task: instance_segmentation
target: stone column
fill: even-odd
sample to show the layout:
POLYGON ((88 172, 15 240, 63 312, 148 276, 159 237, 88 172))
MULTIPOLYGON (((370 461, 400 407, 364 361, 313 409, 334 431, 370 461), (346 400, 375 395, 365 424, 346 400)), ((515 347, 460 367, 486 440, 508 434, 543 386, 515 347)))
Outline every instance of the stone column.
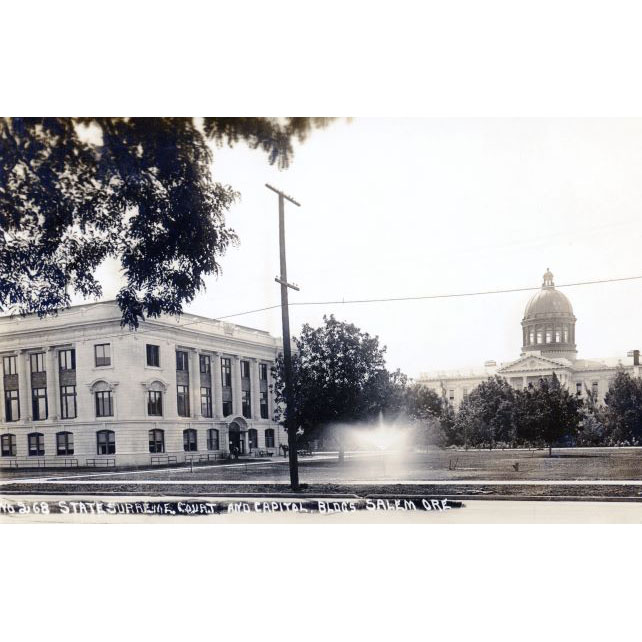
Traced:
MULTIPOLYGON (((268 409, 268 418, 270 422, 273 422, 274 412, 274 398, 275 392, 270 389, 274 384, 272 373, 272 363, 267 363, 267 387, 268 409)), ((278 433, 278 428, 274 431, 278 433)))
POLYGON ((257 359, 252 358, 250 362, 251 366, 250 375, 251 373, 251 411, 253 420, 260 420, 260 395, 259 372, 259 364, 257 359))
POLYGON ((189 355, 189 374, 190 396, 191 411, 190 416, 197 419, 201 418, 200 397, 200 372, 199 355, 197 349, 191 347, 189 355))
POLYGON ((242 391, 240 365, 240 356, 237 355, 232 358, 232 393, 234 414, 242 416, 242 401, 241 399, 242 391))
POLYGON ((223 417, 222 410, 222 389, 221 366, 221 358, 220 353, 215 352, 212 357, 212 364, 213 372, 212 383, 213 389, 212 393, 213 409, 213 419, 220 419, 223 417))
POLYGON ((59 406, 58 366, 56 357, 57 355, 55 347, 48 347, 46 355, 46 372, 47 392, 48 418, 53 421, 57 421, 60 415, 59 406))
POLYGON ((22 422, 31 421, 31 411, 29 391, 30 387, 28 379, 28 373, 27 362, 30 356, 25 351, 20 351, 16 359, 19 391, 20 417, 22 422))
POLYGON ((4 375, 3 361, 0 357, 0 425, 6 421, 5 402, 4 375))

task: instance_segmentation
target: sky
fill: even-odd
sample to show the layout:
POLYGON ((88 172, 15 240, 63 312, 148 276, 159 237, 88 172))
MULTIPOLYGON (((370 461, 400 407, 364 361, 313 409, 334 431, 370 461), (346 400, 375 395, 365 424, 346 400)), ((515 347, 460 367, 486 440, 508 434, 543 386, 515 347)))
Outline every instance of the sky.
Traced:
MULTIPOLYGON (((228 211, 227 222, 240 236, 240 246, 230 248, 221 260, 223 275, 206 279, 206 290, 185 308, 186 312, 217 318, 280 303, 280 290, 273 278, 279 273, 277 196, 265 187, 266 181, 292 195, 302 207, 286 204, 287 278, 301 287, 300 292, 290 291, 290 302, 325 301, 432 295, 540 286, 545 269, 550 268, 558 284, 642 275, 642 119, 466 119, 342 118, 296 147, 293 162, 286 171, 269 165, 265 154, 242 145, 214 149, 213 178, 238 190, 242 199, 228 211)), ((416 378, 421 372, 454 369, 480 369, 487 360, 506 362, 520 357, 521 319, 531 291, 505 294, 405 302, 291 306, 291 333, 296 334, 304 323, 319 325, 327 313, 377 336, 386 348, 388 366, 416 378)), ((580 358, 625 357, 629 350, 642 347, 642 280, 561 288, 570 299, 577 319, 576 341, 580 358)), ((280 309, 234 317, 228 320, 282 335, 280 309)), ((120 284, 116 265, 111 261, 99 270, 105 299, 113 298, 120 284)))

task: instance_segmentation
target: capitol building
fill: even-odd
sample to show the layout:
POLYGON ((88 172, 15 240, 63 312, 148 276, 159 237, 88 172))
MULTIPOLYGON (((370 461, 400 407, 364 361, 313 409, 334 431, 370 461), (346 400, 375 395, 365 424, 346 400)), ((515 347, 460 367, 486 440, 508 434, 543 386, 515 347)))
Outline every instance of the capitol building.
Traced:
POLYGON ((417 382, 445 395, 456 408, 476 386, 494 375, 501 376, 516 388, 523 388, 555 373, 562 384, 579 396, 585 396, 588 390, 599 403, 603 403, 611 381, 620 367, 633 376, 640 376, 639 354, 605 359, 578 359, 575 338, 575 326, 576 320, 571 303, 566 295, 555 288, 553 275, 548 269, 543 277, 541 289, 534 294, 527 303, 522 321, 522 347, 520 357, 515 361, 499 364, 494 361, 487 361, 482 369, 475 371, 421 373, 417 382))

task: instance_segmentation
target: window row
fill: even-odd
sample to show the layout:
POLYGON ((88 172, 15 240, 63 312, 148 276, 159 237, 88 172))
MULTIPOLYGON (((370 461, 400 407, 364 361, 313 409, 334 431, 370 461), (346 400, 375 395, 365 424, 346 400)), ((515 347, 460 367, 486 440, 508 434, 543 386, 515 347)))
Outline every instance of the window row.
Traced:
MULTIPOLYGON (((116 447, 115 432, 111 430, 101 430, 96 432, 96 451, 98 455, 116 454, 116 447)), ((74 437, 72 432, 66 431, 56 432, 56 456, 70 456, 74 454, 74 437)), ((31 433, 27 435, 28 456, 45 456, 44 437, 43 433, 31 433)), ((161 429, 151 429, 149 433, 149 453, 165 453, 165 432, 161 429)), ((0 440, 2 457, 15 457, 17 453, 16 434, 3 434, 0 440)), ((183 447, 185 452, 198 451, 197 431, 193 429, 185 429, 183 433, 183 447)), ((216 451, 220 449, 219 429, 207 429, 207 450, 216 451)), ((250 450, 258 448, 258 433, 256 429, 249 429, 248 434, 248 441, 250 450)), ((275 434, 274 429, 265 429, 265 447, 274 449, 275 441, 275 434)))
MULTIPOLYGON (((56 433, 56 455, 74 455, 74 446, 73 433, 66 431, 56 433)), ((41 433, 31 433, 27 435, 28 453, 29 456, 45 456, 44 435, 41 433)), ((13 434, 3 434, 0 439, 1 453, 2 457, 15 457, 17 452, 16 443, 16 436, 13 434)))
MULTIPOLYGON (((63 349, 58 351, 59 367, 59 371, 75 370, 75 349, 63 349)), ((45 352, 29 354, 31 374, 46 372, 45 359, 45 352)), ((14 375, 18 374, 18 357, 15 355, 3 357, 3 371, 5 376, 14 375)), ((109 351, 109 344, 106 344, 107 352, 106 358, 103 353, 102 359, 110 362, 109 351)), ((97 349, 105 346, 94 346, 97 349)), ((104 363, 101 365, 109 365, 109 363, 104 363)), ((98 352, 95 360, 98 360, 98 352)))
MULTIPOLYGON (((590 394, 594 401, 598 401, 599 391, 599 382, 594 380, 591 384, 590 394)), ((582 397, 584 384, 581 382, 576 382, 576 395, 582 397)))
POLYGON ((524 329, 524 345, 531 345, 557 343, 568 343, 574 340, 571 326, 566 324, 561 326, 548 325, 534 326, 524 329))
MULTIPOLYGON (((76 389, 76 385, 70 386, 61 386, 60 391, 61 419, 71 419, 77 417, 76 389)), ((47 419, 49 414, 49 408, 47 390, 46 388, 32 388, 32 417, 34 421, 43 420, 47 419)), ((5 419, 7 422, 19 420, 21 415, 19 391, 15 389, 13 390, 5 390, 5 419)), ((109 410, 111 401, 102 399, 99 402, 97 397, 97 408, 99 403, 102 410, 109 410)), ((109 414, 96 416, 112 416, 109 414)))
MULTIPOLYGON (((61 419, 71 419, 77 417, 77 400, 76 385, 60 387, 61 419)), ((47 388, 32 388, 32 419, 36 421, 48 419, 49 414, 47 388)), ((112 417, 114 413, 114 405, 113 392, 108 390, 94 392, 96 417, 112 417)), ((20 407, 19 390, 5 390, 5 418, 8 422, 20 420, 20 407)), ((189 387, 184 385, 177 385, 177 416, 190 417, 190 404, 189 387)), ((152 416, 163 416, 163 393, 159 391, 148 391, 147 406, 147 415, 152 416)), ((201 387, 200 391, 201 407, 201 416, 211 418, 213 414, 212 392, 210 387, 201 387)), ((244 417, 251 418, 251 400, 249 391, 244 391, 242 397, 242 408, 244 417)), ((260 416, 264 419, 268 419, 268 403, 267 392, 261 391, 260 396, 260 416)), ((231 399, 223 402, 223 416, 229 416, 233 413, 231 399)))
MULTIPOLYGON (((94 344, 94 363, 96 367, 102 367, 111 366, 111 344, 107 343, 94 344)), ((76 370, 76 358, 75 349, 62 349, 58 351, 59 371, 76 370)), ((146 362, 149 367, 160 367, 160 345, 146 344, 146 362)), ((46 372, 45 357, 45 352, 30 354, 31 373, 46 372)), ((17 361, 18 357, 14 355, 3 357, 3 368, 5 376, 18 374, 17 361)), ((221 369, 223 381, 223 386, 231 386, 231 364, 229 358, 221 358, 221 369)), ((188 353, 184 351, 176 351, 176 371, 187 371, 189 360, 188 353)), ((199 355, 199 371, 205 374, 211 372, 211 359, 209 355, 199 355)), ((241 378, 249 378, 250 363, 244 360, 240 362, 241 378)), ((259 381, 267 381, 267 364, 261 363, 259 367, 259 381)))

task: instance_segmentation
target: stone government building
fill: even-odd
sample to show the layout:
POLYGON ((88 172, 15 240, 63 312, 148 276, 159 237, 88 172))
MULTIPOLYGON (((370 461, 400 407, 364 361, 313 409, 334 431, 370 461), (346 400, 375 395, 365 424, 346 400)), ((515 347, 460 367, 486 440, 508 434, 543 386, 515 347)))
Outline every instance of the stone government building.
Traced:
POLYGON ((287 442, 287 432, 273 421, 273 399, 270 391, 272 367, 282 344, 266 332, 184 313, 179 320, 164 318, 143 320, 137 332, 120 327, 121 313, 115 301, 74 306, 54 317, 39 320, 36 315, 0 317, 0 357, 3 368, 0 379, 0 466, 100 465, 125 465, 195 461, 222 458, 233 445, 243 454, 278 453, 280 445, 287 442))
POLYGON ((578 359, 575 338, 575 325, 576 321, 571 304, 567 296, 555 288, 552 274, 547 268, 540 290, 531 297, 526 306, 522 323, 522 351, 518 360, 498 365, 495 361, 487 361, 482 371, 421 373, 417 382, 426 385, 440 394, 445 390, 449 400, 455 407, 459 406, 464 398, 478 385, 494 375, 502 376, 517 388, 525 387, 555 373, 562 383, 579 396, 585 396, 588 389, 599 403, 603 403, 606 392, 619 366, 633 376, 640 376, 639 353, 633 357, 598 359, 578 359))

